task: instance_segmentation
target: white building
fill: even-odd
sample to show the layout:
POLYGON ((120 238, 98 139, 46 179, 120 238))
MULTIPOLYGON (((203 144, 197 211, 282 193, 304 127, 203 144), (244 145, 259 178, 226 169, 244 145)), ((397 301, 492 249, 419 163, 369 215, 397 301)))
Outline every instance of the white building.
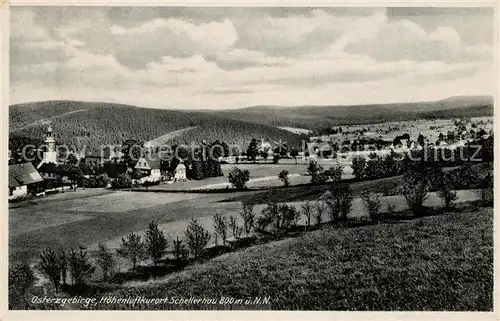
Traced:
POLYGON ((179 163, 175 169, 174 172, 174 179, 173 177, 174 182, 179 181, 185 181, 187 180, 186 173, 186 167, 183 163, 179 163))
POLYGON ((56 142, 52 134, 52 129, 50 125, 49 126, 46 133, 46 138, 44 142, 46 147, 46 151, 43 152, 43 156, 42 160, 37 167, 37 169, 41 167, 44 164, 57 164, 57 159, 56 142))

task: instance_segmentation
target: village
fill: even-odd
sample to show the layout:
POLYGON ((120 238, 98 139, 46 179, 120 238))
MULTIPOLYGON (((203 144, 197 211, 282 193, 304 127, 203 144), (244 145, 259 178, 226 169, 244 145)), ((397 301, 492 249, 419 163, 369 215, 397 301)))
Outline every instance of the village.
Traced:
MULTIPOLYGON (((456 149, 478 139, 488 139, 493 133, 493 120, 491 116, 467 119, 423 120, 418 122, 390 122, 379 124, 341 126, 329 129, 332 133, 328 135, 315 136, 311 133, 308 141, 304 141, 301 147, 288 147, 286 143, 273 145, 264 139, 252 143, 255 149, 251 160, 252 152, 248 149, 237 155, 224 154, 218 155, 210 162, 210 166, 215 166, 214 174, 206 176, 189 174, 197 164, 188 160, 186 166, 183 159, 164 153, 156 146, 136 147, 140 149, 137 159, 127 158, 121 145, 108 145, 97 151, 81 154, 76 153, 62 154, 57 146, 52 127, 48 125, 44 141, 44 149, 37 150, 40 160, 35 164, 26 160, 18 150, 14 155, 9 149, 9 200, 14 201, 82 188, 145 187, 162 184, 166 190, 175 183, 174 189, 192 189, 190 184, 185 184, 189 180, 203 180, 209 177, 220 177, 215 185, 213 180, 206 184, 198 183, 196 187, 229 187, 224 178, 225 172, 238 165, 257 170, 270 164, 280 165, 287 167, 294 164, 299 165, 299 169, 294 168, 291 173, 297 182, 306 182, 306 166, 312 161, 317 161, 322 164, 343 166, 343 178, 352 177, 352 159, 356 156, 361 156, 368 160, 371 155, 385 156, 394 153, 402 154, 425 147, 435 149, 456 149)), ((274 172, 266 171, 254 178, 270 178, 266 182, 274 181, 275 185, 280 182, 275 178, 280 170, 268 166, 274 172)), ((128 153, 133 154, 134 150, 128 149, 128 153)))

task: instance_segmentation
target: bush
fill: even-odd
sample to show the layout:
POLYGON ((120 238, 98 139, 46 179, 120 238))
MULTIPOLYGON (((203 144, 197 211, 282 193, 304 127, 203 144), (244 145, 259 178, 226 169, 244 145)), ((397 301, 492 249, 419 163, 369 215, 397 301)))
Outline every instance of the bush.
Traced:
POLYGON ((492 176, 490 172, 482 179, 481 184, 481 198, 484 204, 484 205, 488 206, 493 205, 494 198, 494 194, 493 185, 494 187, 493 174, 492 176))
POLYGON ((9 309, 26 309, 29 305, 29 298, 26 297, 29 291, 34 284, 36 280, 35 276, 28 263, 21 263, 13 266, 9 267, 8 276, 8 289, 9 305, 9 309))
POLYGON ((240 238, 242 233, 243 229, 238 225, 237 220, 234 216, 231 215, 229 218, 229 225, 228 225, 231 230, 233 237, 236 240, 240 238))
POLYGON ((133 266, 133 270, 135 273, 136 269, 137 262, 144 260, 147 256, 147 254, 145 246, 141 239, 140 234, 132 233, 127 236, 127 239, 123 238, 119 249, 117 249, 117 254, 122 257, 130 260, 133 266))
POLYGON ((281 227, 282 229, 286 229, 292 226, 296 226, 297 223, 300 218, 300 214, 294 206, 286 204, 281 204, 278 208, 279 212, 279 216, 281 220, 281 227))
POLYGON ((278 177, 283 183, 285 187, 291 186, 290 185, 290 184, 288 176, 289 172, 286 170, 282 170, 278 175, 278 177))
POLYGON ((71 275, 73 284, 81 285, 85 284, 85 280, 91 276, 95 271, 95 267, 89 261, 87 254, 84 250, 80 248, 78 252, 72 248, 70 251, 68 257, 69 268, 71 275))
POLYGON ((246 187, 246 183, 249 181, 250 177, 250 172, 247 170, 242 170, 236 167, 234 167, 231 171, 228 176, 229 184, 230 182, 232 186, 237 189, 245 189, 246 187))
POLYGON ((331 168, 326 171, 325 170, 325 175, 333 182, 340 182, 342 178, 343 168, 343 166, 339 165, 340 166, 336 166, 330 167, 331 168))
POLYGON ((173 242, 173 250, 172 252, 176 263, 179 264, 187 259, 189 255, 189 252, 185 246, 182 240, 180 240, 178 236, 173 242))
POLYGON ((132 181, 131 176, 126 173, 122 173, 124 174, 119 174, 116 179, 112 182, 112 187, 115 188, 130 188, 132 185, 132 181))
POLYGON ((223 245, 226 245, 227 235, 227 219, 221 215, 220 214, 216 214, 213 219, 214 227, 214 232, 216 239, 216 246, 217 244, 219 235, 223 243, 223 245))
POLYGON ((315 203, 316 214, 315 216, 316 222, 316 226, 319 227, 320 227, 323 221, 323 216, 327 209, 326 204, 322 201, 320 200, 315 203))
POLYGON ((458 199, 457 194, 452 188, 450 175, 443 174, 442 179, 441 177, 441 182, 438 187, 438 195, 442 200, 445 210, 449 210, 454 206, 454 202, 458 199))
POLYGON ((311 160, 307 168, 307 172, 311 175, 311 183, 316 184, 321 184, 325 183, 328 179, 328 177, 324 172, 323 167, 313 160, 312 162, 311 160))
POLYGON ((108 276, 108 272, 116 265, 116 262, 113 256, 109 251, 105 244, 103 244, 99 243, 98 248, 99 246, 98 251, 96 257, 96 262, 101 268, 103 272, 103 277, 104 281, 107 281, 108 276))
POLYGON ((58 258, 60 267, 61 277, 64 286, 65 285, 67 284, 68 260, 65 251, 61 249, 58 258))
POLYGON ((152 221, 149 225, 145 235, 146 239, 145 240, 145 244, 146 250, 155 267, 160 260, 166 253, 168 246, 168 242, 163 232, 159 230, 158 226, 156 222, 152 221))
POLYGON ((269 222, 269 224, 267 225, 274 223, 274 226, 275 230, 279 230, 281 223, 280 209, 278 204, 271 200, 269 200, 266 206, 266 207, 263 208, 261 213, 263 217, 264 217, 263 222, 269 222))
POLYGON ((330 218, 331 222, 335 223, 340 219, 345 220, 350 210, 352 203, 352 194, 348 186, 344 184, 341 185, 333 184, 329 186, 328 190, 322 197, 327 205, 330 218))
POLYGON ((362 198, 364 205, 368 212, 370 218, 372 219, 376 217, 377 217, 380 207, 380 199, 378 195, 378 194, 373 193, 369 192, 365 192, 364 194, 363 192, 362 198))
POLYGON ((359 156, 355 156, 352 160, 352 164, 351 166, 353 170, 353 174, 357 180, 361 180, 364 178, 366 166, 366 161, 364 157, 357 155, 359 156))
POLYGON ((427 197, 430 185, 428 178, 425 172, 418 171, 412 170, 408 170, 403 176, 402 180, 403 180, 401 188, 402 193, 405 198, 410 209, 414 215, 419 216, 423 216, 423 204, 427 197))
POLYGON ((60 284, 61 272, 61 268, 59 258, 55 251, 51 249, 47 248, 41 253, 39 267, 42 272, 46 275, 53 285, 57 294, 60 284))
POLYGON ((307 229, 311 227, 311 218, 313 214, 313 206, 311 202, 310 201, 306 201, 308 202, 303 203, 301 207, 302 213, 305 216, 306 222, 307 229))
POLYGON ((266 230, 268 226, 272 223, 272 219, 270 217, 264 216, 259 216, 256 222, 257 226, 257 230, 262 231, 266 230))
POLYGON ((464 189, 475 188, 480 187, 481 183, 479 176, 479 174, 470 164, 462 165, 459 169, 452 171, 451 181, 452 189, 464 189))
POLYGON ((210 237, 210 233, 199 224, 196 219, 192 219, 187 228, 185 232, 185 237, 189 248, 195 259, 197 259, 202 252, 208 244, 210 237))
POLYGON ((247 236, 248 236, 254 226, 255 222, 255 213, 253 212, 254 206, 254 204, 250 202, 242 202, 242 210, 240 211, 240 215, 243 219, 244 223, 244 229, 247 236))

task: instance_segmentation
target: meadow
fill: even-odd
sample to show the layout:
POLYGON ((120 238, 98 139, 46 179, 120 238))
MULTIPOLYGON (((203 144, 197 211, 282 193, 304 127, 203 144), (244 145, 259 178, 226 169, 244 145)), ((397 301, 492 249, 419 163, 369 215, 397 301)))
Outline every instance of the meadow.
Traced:
MULTIPOLYGON (((167 304, 126 306, 126 309, 240 309, 384 311, 434 311, 438 310, 473 311, 492 311, 493 275, 493 217, 491 208, 483 208, 477 211, 422 218, 399 224, 388 224, 342 229, 332 228, 308 233, 301 237, 255 246, 239 252, 223 255, 206 263, 194 265, 181 272, 175 273, 165 278, 132 286, 108 293, 120 297, 143 295, 147 298, 182 297, 205 297, 218 299, 222 296, 240 299, 269 296, 270 302, 264 305, 225 305, 209 304, 171 305, 167 304)), ((98 309, 117 309, 116 305, 101 304, 98 309)))

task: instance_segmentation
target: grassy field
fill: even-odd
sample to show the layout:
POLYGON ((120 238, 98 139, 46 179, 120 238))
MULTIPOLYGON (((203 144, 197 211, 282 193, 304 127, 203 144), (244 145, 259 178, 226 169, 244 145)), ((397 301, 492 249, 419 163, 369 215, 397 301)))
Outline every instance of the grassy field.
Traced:
MULTIPOLYGON (((269 305, 221 305, 217 304, 177 305, 135 305, 126 308, 145 309, 258 309, 323 310, 405 310, 492 311, 493 273, 493 212, 491 208, 483 208, 476 212, 459 213, 423 218, 400 224, 386 224, 346 229, 332 228, 309 233, 301 237, 253 247, 243 251, 224 255, 207 263, 193 266, 152 283, 142 283, 110 293, 119 297, 142 296, 149 298, 181 297, 210 298, 218 300, 223 296, 238 299, 270 297, 269 305)), ((113 305, 97 305, 102 309, 118 308, 113 305)))

